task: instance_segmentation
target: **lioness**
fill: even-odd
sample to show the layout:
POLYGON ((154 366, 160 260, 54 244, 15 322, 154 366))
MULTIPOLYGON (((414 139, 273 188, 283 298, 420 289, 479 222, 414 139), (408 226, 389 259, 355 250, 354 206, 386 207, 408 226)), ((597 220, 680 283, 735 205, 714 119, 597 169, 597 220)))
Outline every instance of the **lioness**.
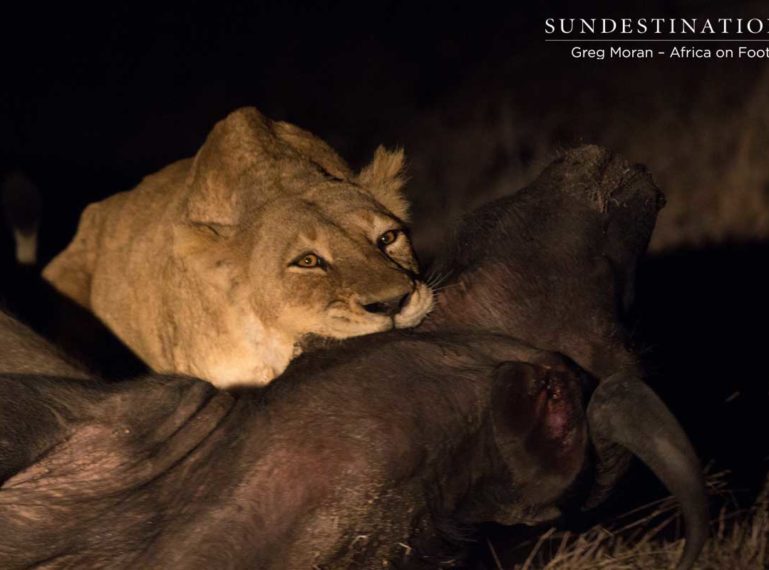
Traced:
POLYGON ((301 350, 303 339, 310 335, 341 338, 418 325, 434 304, 431 289, 417 277, 418 267, 404 225, 408 206, 400 190, 403 184, 403 153, 377 148, 372 163, 357 174, 324 142, 292 124, 270 121, 252 107, 237 110, 216 125, 194 159, 181 160, 144 179, 138 187, 86 207, 74 240, 44 270, 43 276, 60 291, 97 315, 117 336, 157 371, 195 375, 222 387, 244 384, 264 384, 276 377, 301 350))

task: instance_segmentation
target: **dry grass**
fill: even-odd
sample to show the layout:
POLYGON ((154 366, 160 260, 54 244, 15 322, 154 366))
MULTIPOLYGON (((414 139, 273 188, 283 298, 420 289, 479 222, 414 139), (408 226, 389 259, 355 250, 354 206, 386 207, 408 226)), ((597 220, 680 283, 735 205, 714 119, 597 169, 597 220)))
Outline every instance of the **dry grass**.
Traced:
POLYGON ((661 214, 650 246, 654 252, 707 245, 769 240, 769 114, 766 103, 769 98, 769 66, 667 66, 661 65, 610 67, 595 72, 605 74, 594 80, 578 76, 566 68, 562 77, 510 86, 486 86, 485 91, 458 94, 455 100, 425 115, 405 140, 412 178, 409 188, 414 202, 415 237, 421 251, 437 251, 444 239, 442 227, 434 223, 435 219, 452 219, 482 203, 510 193, 531 181, 562 149, 582 143, 596 143, 615 150, 629 160, 646 164, 669 200, 661 214))
MULTIPOLYGON (((511 570, 591 570, 595 569, 638 570, 654 570, 674 568, 684 546, 683 539, 670 540, 664 536, 681 536, 681 531, 675 503, 672 499, 665 499, 627 514, 610 526, 597 526, 584 533, 557 532, 553 529, 545 533, 532 548, 525 562, 513 566, 511 570)), ((738 510, 728 506, 723 507, 711 525, 711 535, 695 567, 699 570, 756 570, 769 567, 769 476, 764 489, 751 509, 738 510)), ((709 477, 710 494, 725 495, 725 473, 720 473, 709 477)), ((504 568, 491 548, 499 569, 504 568)))

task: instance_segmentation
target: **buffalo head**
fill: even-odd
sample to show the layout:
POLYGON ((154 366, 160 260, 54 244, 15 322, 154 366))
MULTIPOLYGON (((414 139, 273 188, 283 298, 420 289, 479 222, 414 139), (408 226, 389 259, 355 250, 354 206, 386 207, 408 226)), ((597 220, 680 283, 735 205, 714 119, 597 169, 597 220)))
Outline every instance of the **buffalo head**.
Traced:
POLYGON ((708 525, 701 468, 687 436, 661 401, 642 381, 643 373, 626 328, 626 316, 632 305, 637 262, 645 251, 664 198, 643 167, 631 164, 601 147, 587 146, 571 150, 552 163, 534 183, 513 195, 488 204, 469 214, 462 222, 451 245, 435 270, 443 282, 436 309, 423 328, 427 330, 497 332, 519 338, 534 346, 566 355, 600 381, 588 407, 588 418, 596 456, 596 480, 585 506, 592 507, 603 499, 625 470, 630 451, 642 459, 680 500, 687 523, 687 546, 680 567, 690 567, 704 542, 708 525))

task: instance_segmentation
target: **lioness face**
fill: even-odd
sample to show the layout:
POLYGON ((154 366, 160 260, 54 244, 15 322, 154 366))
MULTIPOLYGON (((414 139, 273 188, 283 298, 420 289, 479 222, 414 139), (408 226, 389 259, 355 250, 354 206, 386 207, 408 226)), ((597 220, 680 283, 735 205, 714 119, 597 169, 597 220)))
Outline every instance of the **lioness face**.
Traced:
POLYGON ((268 326, 293 333, 297 338, 310 333, 330 338, 343 338, 418 325, 433 306, 433 292, 418 278, 418 266, 404 224, 366 194, 344 183, 315 196, 293 197, 277 200, 266 207, 273 209, 269 223, 256 228, 250 271, 256 291, 253 298, 258 314, 269 315, 268 326), (329 200, 327 192, 335 192, 334 200, 329 200))

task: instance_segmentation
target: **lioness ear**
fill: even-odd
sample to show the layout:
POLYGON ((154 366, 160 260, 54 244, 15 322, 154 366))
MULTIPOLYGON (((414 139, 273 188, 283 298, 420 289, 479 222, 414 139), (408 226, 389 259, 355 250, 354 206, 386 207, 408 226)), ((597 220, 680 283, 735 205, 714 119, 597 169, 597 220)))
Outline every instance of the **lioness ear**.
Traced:
POLYGON ((379 202, 399 218, 405 221, 409 216, 409 204, 402 192, 402 188, 406 181, 404 169, 405 157, 402 149, 397 149, 393 151, 389 151, 380 145, 376 150, 372 162, 361 171, 358 178, 359 183, 379 202))
POLYGON ((91 286, 97 258, 99 254, 100 244, 104 242, 103 234, 105 225, 109 220, 109 212, 115 202, 109 199, 102 202, 93 203, 87 206, 81 215, 76 234, 66 249, 57 255, 44 269, 42 274, 44 279, 52 284, 54 288, 83 307, 91 309, 91 286))
POLYGON ((271 161, 264 151, 274 138, 266 119, 254 108, 243 108, 235 111, 217 123, 196 155, 188 175, 189 197, 186 206, 189 221, 213 227, 220 226, 236 226, 239 221, 242 195, 246 185, 268 187, 259 183, 260 179, 267 176, 271 161))

